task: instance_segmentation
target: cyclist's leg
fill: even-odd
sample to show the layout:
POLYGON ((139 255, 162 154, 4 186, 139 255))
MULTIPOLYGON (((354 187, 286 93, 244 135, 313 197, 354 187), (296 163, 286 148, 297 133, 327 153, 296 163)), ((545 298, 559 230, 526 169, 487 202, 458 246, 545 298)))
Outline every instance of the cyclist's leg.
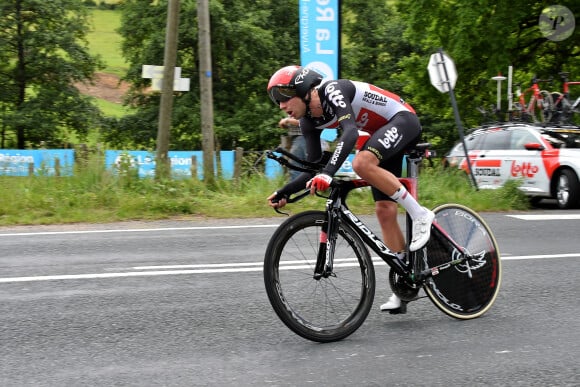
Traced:
POLYGON ((420 205, 406 190, 395 175, 388 168, 396 157, 401 158, 404 151, 419 140, 421 132, 421 127, 418 119, 414 114, 407 112, 400 112, 388 124, 376 131, 353 160, 353 168, 355 172, 369 183, 404 207, 414 221, 413 236, 410 246, 411 251, 419 250, 429 239, 430 226, 434 217, 433 213, 420 205))
MULTIPOLYGON (((405 240, 397 219, 398 211, 398 207, 397 203, 391 200, 380 200, 375 202, 376 213, 381 229, 383 240, 388 247, 399 254, 403 255, 405 247, 405 240)), ((393 314, 404 313, 406 312, 406 303, 402 302, 400 298, 394 292, 388 300, 388 301, 380 306, 380 311, 388 311, 393 314)))
POLYGON ((368 144, 360 151, 356 155, 353 161, 353 170, 362 178, 388 196, 394 195, 397 190, 401 187, 401 183, 395 175, 389 171, 383 168, 379 164, 381 159, 385 158, 380 154, 376 148, 372 147, 368 148, 368 144))
MULTIPOLYGON (((386 194, 374 187, 371 187, 372 192, 375 203, 375 211, 381 229, 383 240, 388 247, 393 251, 403 251, 405 248, 405 240, 397 219, 398 211, 398 206, 396 202, 386 194)), ((390 159, 389 165, 383 165, 382 167, 390 171, 398 179, 402 173, 402 164, 404 153, 401 153, 390 159)))
POLYGON ((391 200, 380 200, 375 202, 375 208, 376 214, 381 230, 384 242, 392 251, 399 252, 405 250, 405 240, 397 219, 398 211, 398 207, 397 203, 391 200))
MULTIPOLYGON (((404 253, 405 247, 405 239, 402 232, 397 218, 398 214, 398 204, 385 194, 373 187, 372 190, 375 201, 375 205, 376 215, 380 226, 383 239, 385 243, 392 251, 404 253)), ((403 302, 394 292, 385 304, 381 304, 380 311, 387 311, 393 314, 406 313, 406 302, 403 302)))
MULTIPOLYGON (((390 197, 376 188, 372 186, 372 192, 375 203, 376 214, 381 229, 383 240, 388 247, 399 254, 404 256, 405 244, 405 239, 398 221, 398 204, 390 197)), ((406 303, 399 298, 397 294, 393 293, 388 300, 388 301, 380 306, 380 311, 387 311, 392 314, 406 313, 406 303)), ((382 168, 387 170, 395 176, 400 177, 402 173, 402 165, 404 152, 402 152, 379 164, 382 168)))

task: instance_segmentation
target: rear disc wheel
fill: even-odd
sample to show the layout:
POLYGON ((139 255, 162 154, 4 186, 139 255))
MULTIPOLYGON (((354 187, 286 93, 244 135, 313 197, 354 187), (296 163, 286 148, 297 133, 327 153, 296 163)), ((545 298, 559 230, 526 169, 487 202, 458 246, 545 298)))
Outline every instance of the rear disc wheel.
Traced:
POLYGON ((417 252, 417 259, 422 260, 426 267, 431 268, 443 265, 440 270, 431 269, 434 275, 425 281, 424 288, 431 301, 443 312, 452 317, 463 320, 476 318, 487 312, 493 304, 499 291, 501 282, 501 263, 499 250, 495 239, 489 227, 479 215, 467 207, 456 204, 448 204, 437 207, 434 211, 436 215, 435 219, 448 236, 467 251, 471 259, 447 268, 449 263, 460 258, 461 254, 436 228, 432 228, 431 238, 425 248, 417 252))

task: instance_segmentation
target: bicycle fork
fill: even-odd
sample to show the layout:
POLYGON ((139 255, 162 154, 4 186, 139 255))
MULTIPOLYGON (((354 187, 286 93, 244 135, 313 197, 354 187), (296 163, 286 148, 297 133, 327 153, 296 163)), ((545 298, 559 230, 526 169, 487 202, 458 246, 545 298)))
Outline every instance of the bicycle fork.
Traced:
POLYGON ((327 278, 330 276, 334 276, 333 269, 333 262, 338 230, 338 214, 336 210, 327 211, 329 216, 326 223, 322 227, 320 235, 318 255, 314 273, 314 279, 318 280, 322 278, 327 278))

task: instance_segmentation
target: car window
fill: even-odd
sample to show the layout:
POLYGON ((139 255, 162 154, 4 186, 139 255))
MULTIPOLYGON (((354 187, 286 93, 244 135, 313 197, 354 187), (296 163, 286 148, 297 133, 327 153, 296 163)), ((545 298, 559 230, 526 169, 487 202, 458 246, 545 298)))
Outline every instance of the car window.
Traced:
POLYGON ((510 139, 511 131, 499 130, 486 132, 482 137, 480 144, 478 144, 478 149, 485 150, 504 150, 510 148, 510 139))
POLYGON ((578 130, 556 129, 558 130, 544 130, 541 136, 551 143, 554 147, 559 148, 580 148, 580 131, 578 130))
MULTIPOLYGON (((466 137, 465 139, 465 143, 468 150, 479 149, 479 144, 481 143, 481 139, 485 135, 481 134, 479 135, 471 135, 466 137)), ((458 149, 463 150, 463 146, 461 145, 460 149, 459 147, 458 149)))
POLYGON ((463 145, 462 143, 458 143, 453 149, 451 153, 454 155, 462 155, 464 154, 464 150, 463 145))
POLYGON ((536 137, 530 130, 517 129, 512 131, 510 142, 510 149, 521 150, 525 149, 525 144, 532 143, 538 143, 538 139, 536 137))

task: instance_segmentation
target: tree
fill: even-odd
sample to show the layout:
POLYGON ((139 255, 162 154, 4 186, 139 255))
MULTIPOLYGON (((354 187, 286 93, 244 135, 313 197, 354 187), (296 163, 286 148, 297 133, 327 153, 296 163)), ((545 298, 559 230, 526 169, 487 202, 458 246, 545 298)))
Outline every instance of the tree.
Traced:
MULTIPOLYGON (((271 0, 246 1, 232 0, 218 0, 210 2, 214 107, 216 142, 221 149, 232 149, 238 145, 250 150, 269 148, 278 144, 280 131, 277 125, 280 115, 266 95, 267 80, 274 70, 288 63, 298 63, 298 1, 278 2, 271 0)), ((167 1, 126 0, 122 6, 122 26, 119 31, 123 38, 122 50, 130 65, 130 70, 125 77, 133 86, 128 102, 138 109, 135 116, 126 117, 108 130, 107 139, 112 142, 122 139, 134 139, 136 135, 147 134, 139 146, 153 149, 159 105, 159 95, 148 90, 149 80, 141 79, 141 65, 160 65, 163 61, 163 40, 167 1), (146 124, 136 116, 148 117, 146 124)), ((198 66, 197 55, 198 51, 197 16, 196 1, 182 1, 181 8, 177 63, 182 69, 182 76, 191 78, 190 91, 175 95, 170 149, 199 149, 201 145, 198 66)))
POLYGON ((0 7, 0 87, 0 103, 2 110, 3 145, 20 149, 37 146, 41 143, 54 147, 62 146, 72 132, 80 138, 91 128, 98 123, 98 109, 74 87, 73 83, 89 80, 100 65, 100 61, 88 53, 85 37, 89 27, 87 11, 78 0, 17 0, 1 2, 0 7))
MULTIPOLYGON (((534 74, 542 78, 556 77, 559 71, 566 70, 580 76, 580 31, 578 27, 570 38, 561 42, 554 42, 544 37, 539 30, 538 21, 541 10, 553 3, 545 1, 532 2, 521 0, 502 2, 487 0, 447 0, 436 2, 425 0, 411 2, 398 0, 396 4, 401 18, 401 23, 406 26, 404 38, 418 50, 400 60, 400 67, 405 69, 401 80, 406 91, 413 94, 429 139, 447 149, 457 137, 448 97, 442 95, 431 86, 426 69, 431 54, 442 48, 454 59, 459 75, 455 91, 463 120, 468 127, 480 123, 482 117, 476 107, 487 107, 495 102, 496 83, 490 79, 501 71, 505 76, 510 65, 514 67, 514 82, 521 82, 523 87, 528 87, 534 74)), ((577 11, 577 1, 565 0, 557 3, 577 11)), ((556 81, 552 89, 558 89, 559 85, 556 81)))
MULTIPOLYGON (((276 126, 281 114, 267 97, 265 91, 267 81, 274 71, 282 66, 300 63, 298 16, 298 1, 281 2, 270 0, 251 1, 247 0, 215 0, 210 3, 216 143, 224 150, 239 146, 251 150, 260 150, 276 146, 282 133, 276 126)), ((403 25, 397 22, 398 18, 394 9, 382 0, 346 0, 343 6, 343 45, 342 64, 343 76, 367 80, 399 92, 403 85, 392 75, 401 72, 397 59, 414 51, 402 38, 403 25)), ((149 81, 141 78, 140 69, 143 64, 161 64, 163 57, 163 28, 166 6, 166 1, 127 0, 122 6, 123 20, 120 32, 124 38, 123 52, 132 66, 126 77, 135 87, 129 102, 139 108, 134 117, 127 117, 109 131, 107 137, 112 142, 132 141, 136 138, 143 140, 140 145, 144 148, 154 148, 154 137, 159 95, 147 93, 149 81), (148 141, 142 136, 149 132, 148 141)), ((200 149, 199 98, 197 51, 197 19, 195 2, 185 1, 181 5, 178 63, 182 68, 182 74, 191 78, 191 92, 176 94, 171 139, 171 149, 200 149)))
POLYGON ((403 69, 399 67, 399 59, 407 56, 414 52, 414 48, 403 38, 404 25, 396 10, 390 3, 383 0, 345 0, 342 6, 343 15, 342 20, 342 77, 346 78, 362 80, 390 90, 403 96, 403 86, 398 80, 396 75, 401 74, 403 69))
MULTIPOLYGON (((534 73, 544 78, 564 70, 580 75, 579 27, 573 36, 562 42, 553 42, 542 36, 538 27, 538 17, 549 2, 516 0, 509 3, 484 0, 402 1, 362 0, 344 0, 342 4, 342 76, 371 82, 399 93, 416 108, 425 129, 424 139, 432 142, 441 150, 449 148, 458 137, 448 97, 439 93, 430 85, 427 69, 429 57, 441 47, 455 60, 459 75, 456 92, 462 118, 467 127, 480 123, 481 116, 476 107, 488 106, 495 102, 496 83, 490 79, 500 72, 506 74, 509 64, 515 67, 515 81, 527 85, 534 73)), ((210 4, 216 144, 223 149, 232 149, 238 145, 250 150, 260 150, 278 145, 280 132, 276 125, 281 113, 269 101, 265 92, 266 82, 273 71, 285 65, 299 62, 298 1, 281 2, 270 0, 212 0, 210 4)), ((107 135, 110 141, 128 141, 150 149, 154 148, 159 96, 146 91, 150 81, 141 79, 142 64, 162 64, 166 0, 126 0, 123 4, 123 50, 132 68, 125 78, 135 85, 130 102, 139 108, 136 114, 112 125, 107 135)), ((176 96, 174 107, 171 149, 200 149, 200 139, 196 1, 182 0, 178 66, 182 66, 182 76, 191 77, 191 91, 176 96)), ((573 10, 577 7, 572 0, 564 0, 559 3, 573 10)))

